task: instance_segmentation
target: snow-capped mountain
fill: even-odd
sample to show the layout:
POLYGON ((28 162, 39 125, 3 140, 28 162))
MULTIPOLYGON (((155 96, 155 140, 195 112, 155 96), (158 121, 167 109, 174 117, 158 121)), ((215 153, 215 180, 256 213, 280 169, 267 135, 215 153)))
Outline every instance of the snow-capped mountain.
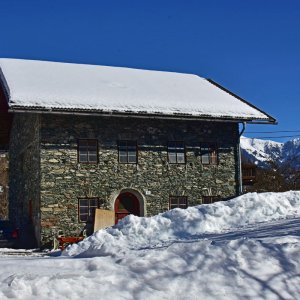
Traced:
POLYGON ((249 161, 258 165, 259 166, 266 167, 269 160, 273 160, 282 164, 291 163, 292 166, 300 170, 300 138, 295 139, 282 143, 269 140, 253 139, 251 138, 241 137, 241 146, 242 156, 244 160, 249 161))

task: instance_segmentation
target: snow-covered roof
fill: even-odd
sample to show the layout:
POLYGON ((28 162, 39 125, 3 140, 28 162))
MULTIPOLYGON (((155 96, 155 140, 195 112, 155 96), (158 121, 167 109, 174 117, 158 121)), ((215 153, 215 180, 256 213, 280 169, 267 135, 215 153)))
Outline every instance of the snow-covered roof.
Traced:
POLYGON ((241 120, 275 121, 268 115, 237 96, 208 80, 195 75, 178 73, 92 65, 13 59, 0 59, 0 76, 8 94, 8 102, 10 109, 43 109, 81 111, 109 113, 117 113, 171 116, 183 116, 201 118, 221 118, 241 120))

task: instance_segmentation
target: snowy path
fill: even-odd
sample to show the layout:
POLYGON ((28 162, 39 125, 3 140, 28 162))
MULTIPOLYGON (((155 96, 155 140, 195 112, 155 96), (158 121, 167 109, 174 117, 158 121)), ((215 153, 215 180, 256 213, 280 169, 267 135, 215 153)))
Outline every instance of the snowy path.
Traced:
POLYGON ((290 219, 258 224, 242 228, 238 230, 219 234, 202 235, 184 240, 169 241, 151 249, 127 250, 114 256, 74 259, 62 257, 0 257, 0 299, 80 299, 84 297, 91 299, 225 299, 300 299, 300 218, 290 219))

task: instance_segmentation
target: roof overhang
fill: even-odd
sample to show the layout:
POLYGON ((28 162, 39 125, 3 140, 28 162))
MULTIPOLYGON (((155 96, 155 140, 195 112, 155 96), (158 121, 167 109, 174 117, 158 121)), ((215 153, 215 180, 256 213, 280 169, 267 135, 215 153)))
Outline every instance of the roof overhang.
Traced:
POLYGON ((215 86, 228 93, 234 97, 238 99, 244 103, 259 111, 267 116, 268 118, 263 120, 257 121, 259 120, 253 119, 252 122, 250 122, 246 121, 249 123, 256 123, 258 122, 260 124, 272 124, 276 125, 277 123, 276 119, 264 111, 260 109, 243 98, 232 92, 226 88, 215 81, 211 79, 206 79, 211 83, 215 85, 215 86))
POLYGON ((156 119, 183 120, 205 121, 222 122, 245 123, 254 124, 271 124, 276 125, 277 121, 272 116, 268 119, 237 118, 227 117, 226 116, 220 117, 215 117, 207 115, 203 115, 197 116, 193 115, 176 113, 177 114, 170 114, 154 113, 126 111, 127 112, 113 111, 97 110, 79 109, 55 108, 33 107, 15 106, 11 106, 8 112, 19 113, 27 113, 50 114, 72 115, 85 116, 93 116, 114 117, 133 118, 156 119))

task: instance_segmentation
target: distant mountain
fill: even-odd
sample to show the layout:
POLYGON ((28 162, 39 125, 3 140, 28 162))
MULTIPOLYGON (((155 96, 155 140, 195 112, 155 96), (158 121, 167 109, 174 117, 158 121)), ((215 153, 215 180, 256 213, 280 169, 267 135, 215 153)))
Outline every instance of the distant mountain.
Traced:
POLYGON ((241 145, 242 159, 254 163, 262 167, 267 167, 267 160, 274 160, 282 164, 292 163, 290 164, 297 169, 300 169, 300 138, 295 139, 282 143, 277 142, 268 140, 254 139, 243 137, 241 137, 241 145))

